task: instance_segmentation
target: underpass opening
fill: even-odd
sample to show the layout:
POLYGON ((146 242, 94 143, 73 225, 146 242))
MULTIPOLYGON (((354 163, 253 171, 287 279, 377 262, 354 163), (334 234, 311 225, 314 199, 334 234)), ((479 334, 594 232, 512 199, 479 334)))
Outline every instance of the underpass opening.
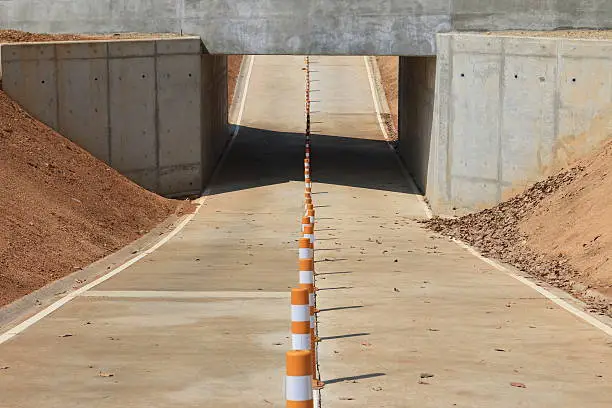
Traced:
MULTIPOLYGON (((383 80, 374 57, 311 56, 312 134, 313 155, 318 158, 314 173, 317 182, 413 194, 420 194, 402 171, 389 146, 396 145, 394 114, 390 113, 384 90, 383 80)), ((247 89, 245 112, 250 119, 240 125, 240 132, 228 154, 227 164, 219 171, 219 178, 211 190, 212 194, 299 180, 303 177, 299 163, 304 151, 299 147, 303 144, 305 120, 303 116, 306 86, 303 77, 303 56, 249 56, 254 62, 256 78, 251 78, 251 86, 256 83, 255 93, 264 98, 257 101, 248 98, 252 88, 247 89), (268 82, 265 77, 267 69, 274 72, 274 82, 268 82), (277 101, 278 96, 286 99, 281 102, 277 101), (288 90, 301 88, 301 92, 288 90), (273 105, 275 112, 268 111, 273 105), (288 91, 292 97, 287 99, 288 91)), ((390 77, 385 80, 389 88, 397 89, 397 57, 389 57, 390 77)), ((392 96, 391 105, 397 109, 398 100, 392 96)), ((236 117, 230 117, 230 122, 236 122, 236 117)))

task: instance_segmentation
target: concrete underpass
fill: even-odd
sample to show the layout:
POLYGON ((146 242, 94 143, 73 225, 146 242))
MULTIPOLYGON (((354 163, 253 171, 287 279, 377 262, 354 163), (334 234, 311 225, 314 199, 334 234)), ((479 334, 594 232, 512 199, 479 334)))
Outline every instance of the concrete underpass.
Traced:
MULTIPOLYGON (((418 222, 428 217, 422 197, 383 135, 364 57, 312 57, 313 194, 317 207, 317 248, 316 255, 318 320, 321 379, 327 383, 320 395, 321 407, 598 407, 609 408, 612 361, 608 334, 553 302, 559 297, 573 301, 559 291, 547 299, 520 280, 477 257, 455 243, 425 231, 418 222)), ((303 207, 304 58, 300 56, 248 56, 239 83, 239 98, 229 120, 239 124, 238 132, 212 180, 197 214, 163 246, 12 337, 0 346, 0 362, 12 368, 0 374, 0 407, 193 407, 284 407, 283 381, 285 352, 290 348, 288 291, 296 282, 297 240, 303 207)))

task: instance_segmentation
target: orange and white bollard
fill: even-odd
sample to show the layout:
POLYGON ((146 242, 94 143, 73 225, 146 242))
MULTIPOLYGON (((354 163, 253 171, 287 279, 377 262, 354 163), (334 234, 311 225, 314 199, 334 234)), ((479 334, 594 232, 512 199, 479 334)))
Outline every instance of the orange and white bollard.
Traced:
POLYGON ((311 335, 310 298, 308 290, 305 288, 294 288, 291 292, 291 326, 292 348, 294 350, 311 350, 311 335))
POLYGON ((300 261, 304 259, 314 259, 314 255, 313 250, 311 246, 310 241, 308 238, 302 238, 300 239, 299 240, 299 259, 300 261))
POLYGON ((311 224, 309 224, 304 226, 303 237, 309 239, 311 245, 314 249, 315 236, 314 235, 314 226, 311 224))
POLYGON ((313 214, 313 226, 314 224, 314 205, 312 204, 308 204, 307 206, 306 204, 306 208, 305 215, 309 216, 308 215, 311 210, 313 214))
POLYGON ((305 214, 308 210, 308 205, 312 205, 313 204, 312 199, 311 197, 306 197, 305 200, 304 208, 305 214))
POLYGON ((305 185, 306 188, 310 188, 312 187, 311 182, 311 175, 310 171, 305 171, 304 174, 304 180, 306 184, 305 185))
POLYGON ((300 287, 307 290, 309 294, 310 336, 310 350, 312 354, 312 383, 314 388, 321 388, 325 384, 317 379, 316 369, 317 363, 317 354, 316 345, 319 339, 316 335, 316 313, 318 313, 315 304, 314 268, 314 263, 312 259, 308 260, 300 260, 300 287))
POLYGON ((309 289, 310 296, 309 303, 312 308, 314 308, 314 263, 312 258, 299 258, 299 283, 301 288, 309 289))
POLYGON ((304 232, 304 229, 306 225, 310 225, 311 224, 310 219, 309 217, 305 216, 303 218, 302 216, 301 227, 301 231, 304 232))
POLYGON ((313 401, 311 352, 307 350, 294 350, 286 353, 286 408, 313 408, 313 401))
POLYGON ((314 225, 315 221, 315 213, 314 208, 310 209, 307 209, 306 215, 309 219, 309 223, 313 225, 314 225))

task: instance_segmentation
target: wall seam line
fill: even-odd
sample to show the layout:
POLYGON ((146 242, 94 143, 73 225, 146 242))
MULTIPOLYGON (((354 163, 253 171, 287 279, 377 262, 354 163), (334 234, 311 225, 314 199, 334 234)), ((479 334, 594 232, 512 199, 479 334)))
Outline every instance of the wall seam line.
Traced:
POLYGON ((452 144, 454 137, 452 126, 454 122, 454 108, 452 89, 453 89, 454 73, 454 65, 453 61, 455 41, 455 36, 451 35, 449 39, 449 69, 448 95, 447 118, 447 133, 446 160, 446 185, 445 191, 446 189, 447 202, 452 204, 452 190, 451 186, 452 182, 452 163, 453 157, 452 150, 452 144))
POLYGON ((113 168, 112 155, 112 136, 111 107, 111 88, 110 57, 109 42, 106 45, 106 72, 107 78, 106 78, 107 116, 107 137, 108 159, 108 164, 113 168))
MULTIPOLYGON (((555 41, 556 53, 555 80, 554 93, 554 125, 553 145, 555 146, 559 136, 559 127, 560 105, 560 97, 561 75, 560 76, 561 68, 561 59, 562 61, 561 53, 559 48, 563 40, 555 41)), ((554 153, 554 148, 553 146, 553 151, 550 153, 554 153)), ((554 156, 552 161, 554 164, 554 156)))
POLYGON ((504 111, 505 85, 505 72, 506 64, 505 51, 506 41, 502 37, 501 42, 499 85, 500 92, 499 97, 498 117, 499 117, 497 141, 498 141, 497 158, 498 162, 497 175, 497 189, 496 196, 498 202, 502 202, 502 188, 501 184, 503 179, 503 150, 502 145, 503 141, 504 111))
POLYGON ((160 175, 161 177, 160 164, 161 160, 160 159, 161 154, 160 149, 160 143, 159 126, 160 120, 159 115, 158 80, 158 41, 154 41, 154 55, 153 59, 154 73, 154 94, 155 118, 154 122, 155 148, 155 157, 156 179, 156 191, 161 194, 160 189, 161 184, 160 175))
POLYGON ((55 85, 54 83, 55 89, 56 106, 55 115, 55 126, 58 133, 63 134, 63 130, 61 126, 60 119, 60 100, 59 83, 60 79, 59 68, 59 62, 57 56, 57 44, 54 44, 53 47, 54 62, 55 76, 55 85))

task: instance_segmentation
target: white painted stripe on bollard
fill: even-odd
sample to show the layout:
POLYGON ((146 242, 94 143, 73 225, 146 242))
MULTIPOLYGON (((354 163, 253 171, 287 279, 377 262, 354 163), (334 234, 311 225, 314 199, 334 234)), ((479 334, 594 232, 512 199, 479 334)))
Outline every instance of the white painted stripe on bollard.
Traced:
POLYGON ((314 284, 313 273, 313 271, 299 271, 299 283, 302 284, 314 284))
POLYGON ((292 334, 292 349, 295 350, 310 350, 311 344, 311 338, 310 334, 292 334))
POLYGON ((299 248, 299 259, 313 259, 313 252, 312 248, 299 248))
POLYGON ((286 399, 289 401, 309 401, 313 399, 312 392, 312 378, 309 374, 305 376, 287 376, 286 383, 286 399))
POLYGON ((309 321, 310 318, 309 305, 291 305, 291 315, 292 321, 299 322, 305 322, 309 321))

